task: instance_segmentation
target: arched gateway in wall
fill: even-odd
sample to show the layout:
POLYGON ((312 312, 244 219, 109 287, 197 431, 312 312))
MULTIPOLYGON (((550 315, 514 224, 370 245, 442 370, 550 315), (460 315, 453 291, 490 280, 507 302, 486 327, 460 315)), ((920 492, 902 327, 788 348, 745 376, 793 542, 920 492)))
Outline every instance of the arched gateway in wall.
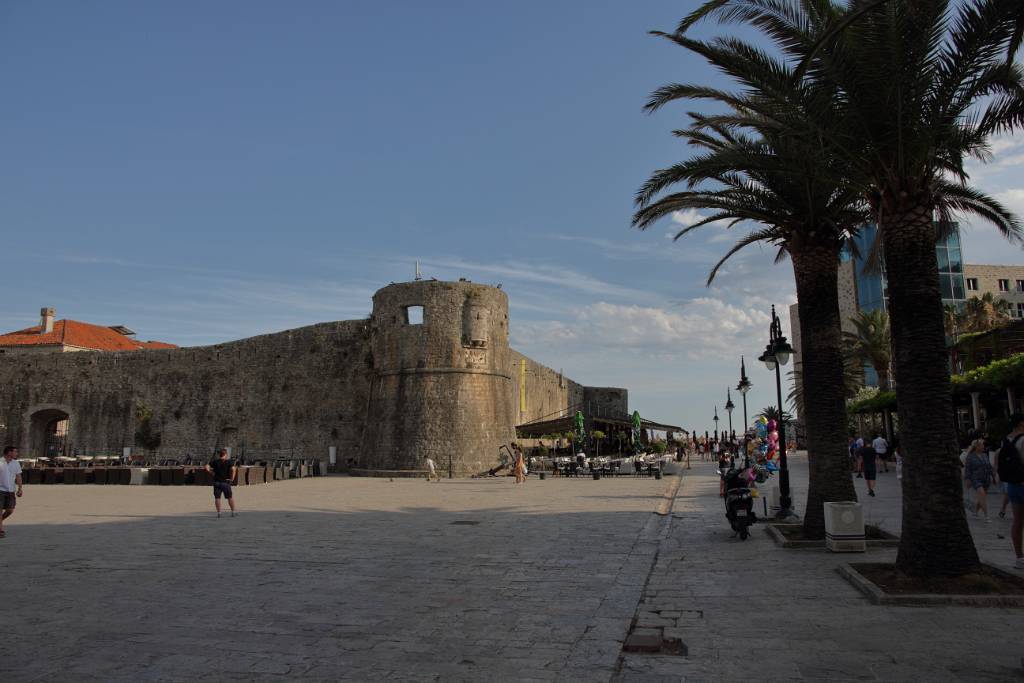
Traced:
POLYGON ((68 437, 71 424, 71 409, 65 405, 51 404, 43 404, 30 407, 27 413, 23 433, 25 442, 19 445, 23 455, 30 457, 54 457, 68 455, 67 450, 69 444, 68 437))

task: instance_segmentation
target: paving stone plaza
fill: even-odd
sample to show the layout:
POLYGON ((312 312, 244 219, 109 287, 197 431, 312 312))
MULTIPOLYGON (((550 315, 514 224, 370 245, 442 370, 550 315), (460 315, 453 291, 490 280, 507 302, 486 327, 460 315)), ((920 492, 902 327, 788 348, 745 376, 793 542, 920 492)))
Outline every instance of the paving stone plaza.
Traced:
MULTIPOLYGON (((841 557, 817 550, 782 550, 759 529, 746 543, 731 538, 717 496, 717 481, 711 463, 696 463, 682 477, 548 480, 515 486, 511 479, 397 480, 336 477, 287 481, 238 489, 240 517, 215 519, 208 489, 195 487, 28 486, 0 548, 5 639, 0 681, 371 680, 449 681, 476 680, 647 681, 716 680, 1018 680, 1022 678, 1021 609, 962 607, 902 608, 873 606, 835 573, 841 557), (626 634, 647 630, 680 639, 687 654, 622 654, 626 634)), ((894 474, 880 474, 877 499, 866 510, 868 521, 898 531, 900 502, 894 474)), ((1008 565, 1007 521, 971 522, 984 560, 1008 565)), ((806 476, 805 461, 798 455, 792 465, 798 506, 806 476)), ((872 550, 857 560, 891 559, 895 550, 872 550)))

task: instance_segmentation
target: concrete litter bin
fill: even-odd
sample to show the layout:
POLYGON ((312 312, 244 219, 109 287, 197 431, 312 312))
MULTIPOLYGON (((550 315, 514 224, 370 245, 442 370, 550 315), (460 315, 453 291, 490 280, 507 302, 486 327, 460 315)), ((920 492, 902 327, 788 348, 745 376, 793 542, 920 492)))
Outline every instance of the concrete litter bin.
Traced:
POLYGON ((826 532, 826 548, 832 552, 865 552, 866 548, 864 520, 862 507, 860 503, 852 501, 824 502, 824 512, 826 532))

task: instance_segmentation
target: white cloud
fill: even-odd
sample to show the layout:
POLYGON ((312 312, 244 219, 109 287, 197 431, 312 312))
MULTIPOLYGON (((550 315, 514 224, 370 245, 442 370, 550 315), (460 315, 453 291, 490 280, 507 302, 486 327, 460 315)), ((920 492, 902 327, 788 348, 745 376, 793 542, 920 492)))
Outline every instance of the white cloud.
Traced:
MULTIPOLYGON (((692 225, 709 217, 710 216, 695 209, 690 208, 682 211, 673 212, 671 216, 672 221, 685 227, 692 225)), ((724 228, 728 225, 729 221, 725 220, 719 220, 706 224, 706 227, 724 228)))
POLYGON ((461 275, 474 273, 493 278, 500 278, 502 282, 521 282, 553 286, 593 296, 620 298, 634 298, 645 295, 641 290, 600 279, 562 265, 547 265, 516 261, 508 261, 500 263, 486 263, 474 262, 455 257, 421 259, 424 276, 430 276, 429 268, 438 269, 440 275, 456 279, 461 275))
POLYGON ((995 198, 1007 207, 1010 211, 1014 212, 1019 220, 1024 221, 1024 187, 1009 189, 996 193, 995 198))
POLYGON ((678 310, 659 307, 615 304, 602 301, 584 307, 569 321, 560 320, 520 323, 513 331, 513 343, 523 348, 555 346, 567 349, 627 349, 655 355, 682 356, 694 360, 714 356, 735 347, 736 343, 752 335, 765 335, 770 321, 767 309, 744 309, 715 297, 697 297, 679 305, 678 310))

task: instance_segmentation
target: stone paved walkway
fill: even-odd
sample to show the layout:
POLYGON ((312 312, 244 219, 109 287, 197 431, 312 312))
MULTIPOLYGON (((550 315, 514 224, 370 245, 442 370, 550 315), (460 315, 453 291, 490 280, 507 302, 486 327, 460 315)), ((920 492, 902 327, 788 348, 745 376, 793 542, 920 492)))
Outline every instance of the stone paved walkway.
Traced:
POLYGON ((659 534, 671 518, 653 514, 674 479, 549 480, 515 487, 510 479, 441 481, 337 478, 290 481, 238 489, 240 517, 215 519, 208 489, 188 487, 29 486, 0 546, 0 601, 4 606, 0 682, 41 681, 330 680, 523 680, 608 681, 655 556, 659 534))
MULTIPOLYGON (((28 488, 0 546, 0 599, 5 609, 0 681, 373 680, 444 681, 482 680, 637 681, 857 680, 992 681, 1024 680, 1024 609, 874 607, 834 572, 842 558, 822 551, 778 549, 759 528, 746 543, 732 539, 722 514, 713 464, 696 464, 683 478, 670 515, 663 494, 680 479, 534 480, 518 488, 509 479, 427 482, 337 478, 298 480, 238 489, 243 513, 238 519, 212 517, 208 490, 188 487, 37 486, 28 488), (639 628, 657 627, 687 644, 688 656, 621 654, 621 645, 634 620, 639 628)), ((894 474, 880 474, 879 495, 867 508, 868 519, 897 531, 900 500, 894 474)), ((1006 521, 971 522, 984 558, 1005 567, 1009 559, 1006 521)), ((798 510, 803 503, 807 466, 799 455, 792 462, 798 510)), ((873 550, 857 559, 892 560, 894 550, 873 550)))
MULTIPOLYGON (((661 627, 667 637, 679 637, 688 647, 688 657, 630 654, 621 661, 616 681, 779 681, 802 680, 827 681, 881 680, 886 681, 1024 681, 1024 610, 959 607, 911 608, 873 606, 835 572, 836 564, 851 557, 834 555, 822 550, 787 550, 777 547, 760 528, 746 542, 732 539, 718 494, 718 480, 711 464, 702 462, 687 473, 675 502, 674 519, 637 612, 638 626, 661 627)), ((863 480, 855 480, 869 521, 898 532, 901 500, 895 473, 879 474, 877 498, 866 498, 863 480)), ((1013 561, 1008 538, 1009 520, 989 522, 970 521, 982 558, 1005 568, 1013 561)), ((797 455, 791 467, 797 511, 804 505, 807 475, 806 459, 797 455)), ((893 561, 895 549, 881 549, 855 556, 856 561, 893 561)))

